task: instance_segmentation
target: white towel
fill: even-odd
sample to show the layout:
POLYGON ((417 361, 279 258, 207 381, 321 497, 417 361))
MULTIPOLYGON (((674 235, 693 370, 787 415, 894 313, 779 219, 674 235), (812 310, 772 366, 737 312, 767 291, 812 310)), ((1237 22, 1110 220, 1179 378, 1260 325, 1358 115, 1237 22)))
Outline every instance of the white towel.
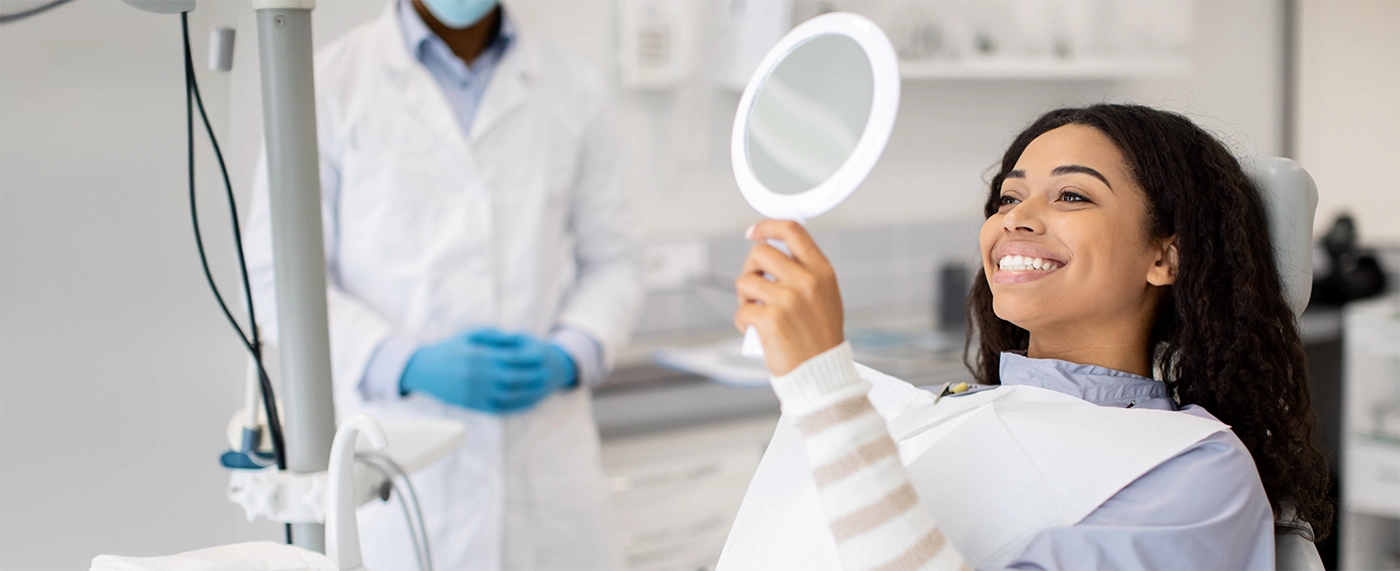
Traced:
POLYGON ((268 541, 259 541, 205 548, 174 555, 150 557, 134 557, 111 555, 100 555, 94 558, 91 565, 92 571, 337 571, 336 565, 323 554, 297 547, 268 541))

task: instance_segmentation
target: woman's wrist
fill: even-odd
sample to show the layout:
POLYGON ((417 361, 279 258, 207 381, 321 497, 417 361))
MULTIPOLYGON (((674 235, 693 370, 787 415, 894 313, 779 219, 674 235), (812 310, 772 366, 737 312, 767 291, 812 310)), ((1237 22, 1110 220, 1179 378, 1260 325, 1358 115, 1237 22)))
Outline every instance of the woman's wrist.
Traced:
POLYGON ((849 342, 842 343, 803 362, 787 374, 773 377, 772 385, 786 413, 799 415, 868 392, 870 384, 859 377, 854 367, 853 354, 849 342))

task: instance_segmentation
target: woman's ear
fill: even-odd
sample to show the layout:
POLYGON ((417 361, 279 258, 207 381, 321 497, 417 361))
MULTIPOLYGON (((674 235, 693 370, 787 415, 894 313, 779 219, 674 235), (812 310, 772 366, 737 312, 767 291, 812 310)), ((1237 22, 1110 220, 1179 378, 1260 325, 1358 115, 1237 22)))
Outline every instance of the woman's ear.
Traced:
POLYGON ((1155 249, 1156 258, 1147 276, 1148 283, 1155 286, 1164 286, 1174 284, 1179 266, 1179 255, 1174 235, 1161 241, 1155 249))

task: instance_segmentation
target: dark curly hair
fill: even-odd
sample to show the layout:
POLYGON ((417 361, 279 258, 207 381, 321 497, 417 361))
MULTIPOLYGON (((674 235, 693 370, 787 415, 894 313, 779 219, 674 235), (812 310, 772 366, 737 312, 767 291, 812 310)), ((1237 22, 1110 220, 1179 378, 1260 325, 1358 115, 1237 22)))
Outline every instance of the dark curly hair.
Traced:
MULTIPOLYGON (((1221 142, 1183 116, 1143 106, 1102 104, 1081 108, 1060 109, 1044 114, 1014 139, 991 182, 984 213, 988 218, 997 212, 1001 185, 1029 144, 1044 133, 1071 123, 1091 127, 1108 137, 1125 157, 1130 174, 1147 196, 1146 236, 1153 238, 1175 237, 1180 259, 1177 278, 1158 303, 1149 341, 1155 367, 1180 405, 1198 404, 1230 426, 1251 452, 1280 529, 1318 541, 1327 535, 1334 509, 1325 496, 1330 481, 1325 459, 1317 440, 1304 353, 1295 316, 1286 301, 1270 238, 1261 190, 1245 175, 1238 161, 1221 142), (1281 520, 1291 508, 1297 521, 1311 524, 1312 533, 1281 520)), ((975 280, 967 308, 970 323, 965 361, 979 382, 998 385, 1000 353, 1028 348, 1029 332, 995 315, 992 293, 984 275, 975 280)))

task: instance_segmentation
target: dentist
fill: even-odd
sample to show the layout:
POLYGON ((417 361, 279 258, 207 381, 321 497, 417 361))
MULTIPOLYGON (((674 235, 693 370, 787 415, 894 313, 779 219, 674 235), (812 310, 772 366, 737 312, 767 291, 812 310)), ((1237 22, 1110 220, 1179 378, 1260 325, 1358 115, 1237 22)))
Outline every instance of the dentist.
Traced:
MULTIPOLYGON (((365 412, 383 418, 447 418, 466 424, 466 444, 414 476, 437 569, 598 569, 624 566, 610 526, 589 389, 603 379, 635 320, 642 296, 636 241, 621 190, 619 159, 599 79, 559 49, 516 29, 508 13, 494 0, 394 0, 377 20, 350 32, 318 52, 316 62, 317 110, 334 389, 339 413, 365 412)), ((409 531, 397 506, 376 502, 359 510, 365 564, 370 568, 416 568, 409 531)), ((265 159, 255 177, 247 241, 256 304, 275 308, 265 159)), ((265 328, 276 342, 276 312, 265 310, 265 328)))

